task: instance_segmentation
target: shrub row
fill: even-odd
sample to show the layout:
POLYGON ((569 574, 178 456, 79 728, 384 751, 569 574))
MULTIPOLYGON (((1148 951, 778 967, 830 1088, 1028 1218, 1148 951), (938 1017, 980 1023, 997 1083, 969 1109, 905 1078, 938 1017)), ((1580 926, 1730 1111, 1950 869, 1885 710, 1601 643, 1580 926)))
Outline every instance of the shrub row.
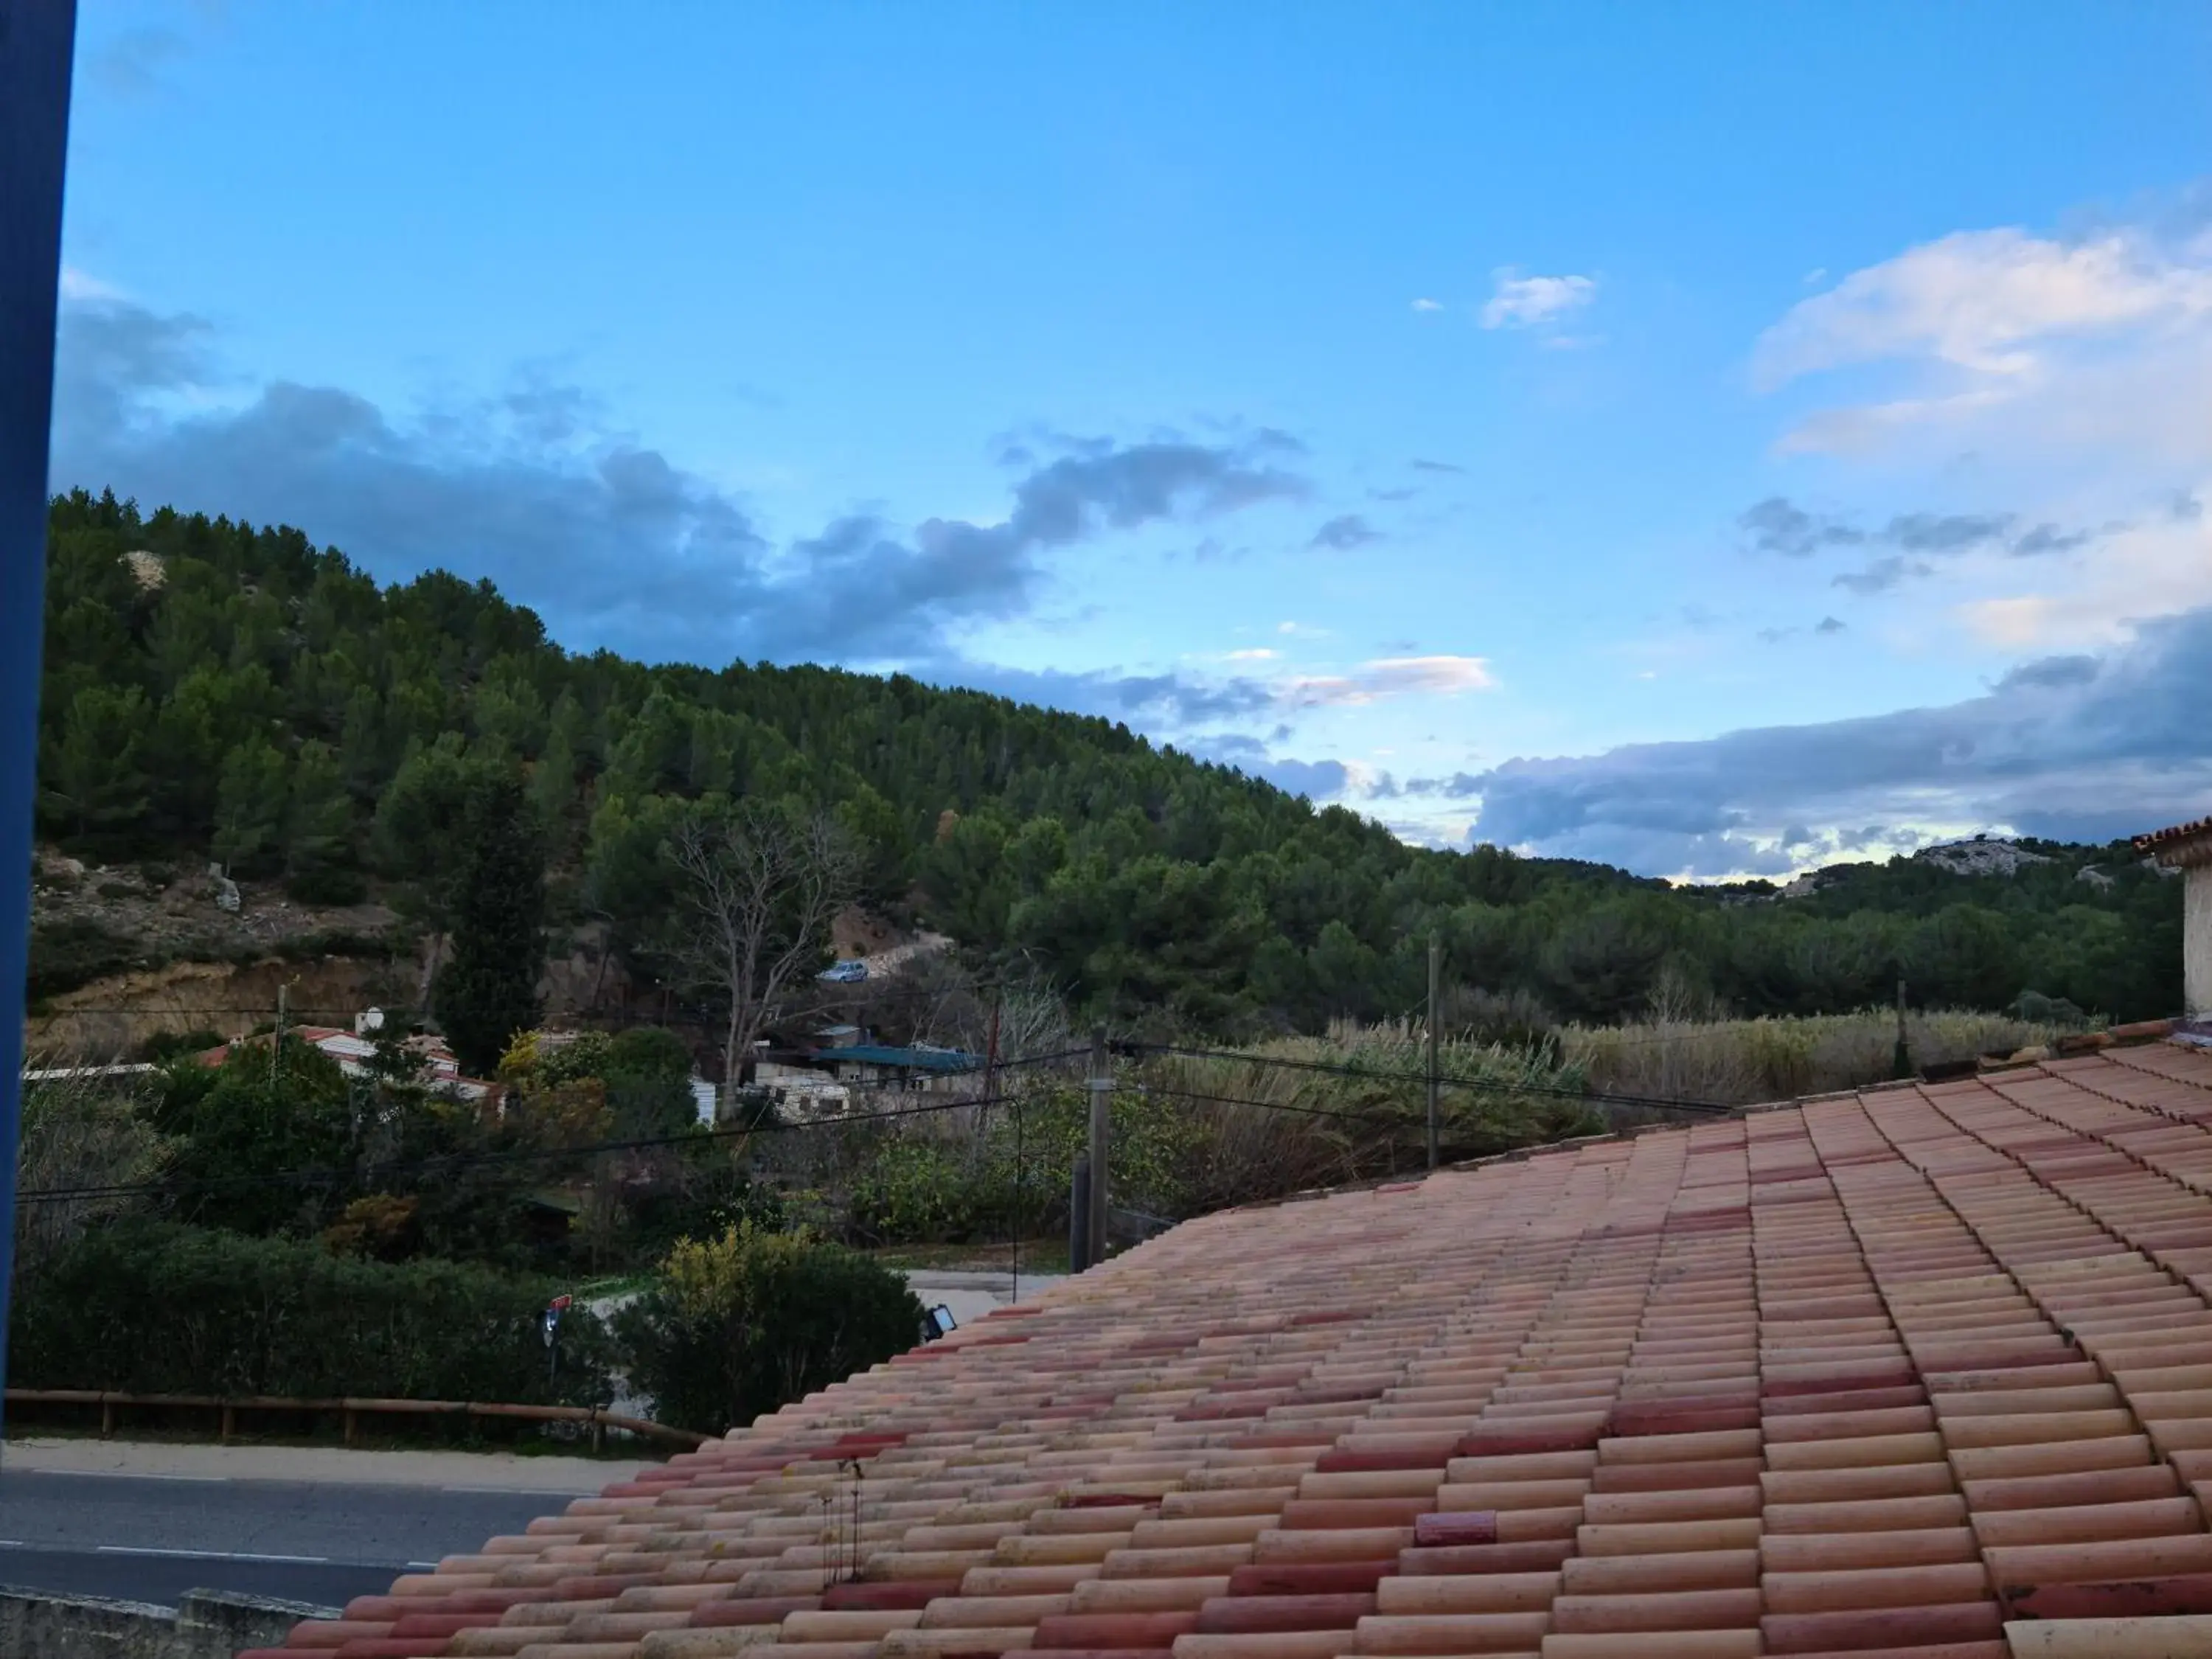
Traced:
POLYGON ((538 1319, 557 1286, 435 1259, 392 1264, 337 1255, 316 1243, 246 1235, 168 1223, 134 1222, 90 1232, 17 1287, 10 1334, 9 1381, 16 1387, 106 1389, 135 1393, 313 1397, 356 1396, 591 1405, 609 1400, 612 1344, 600 1322, 579 1308, 561 1323, 558 1372, 550 1377, 538 1319))
POLYGON ((139 1220, 84 1235, 17 1285, 8 1380, 21 1387, 228 1396, 410 1398, 580 1405, 608 1403, 620 1366, 662 1422, 716 1434, 911 1347, 921 1334, 921 1307, 897 1275, 851 1251, 799 1235, 733 1227, 715 1239, 679 1242, 647 1291, 618 1316, 619 1341, 586 1310, 572 1306, 561 1322, 557 1372, 550 1376, 538 1320, 557 1286, 433 1259, 392 1264, 334 1254, 319 1243, 139 1220))

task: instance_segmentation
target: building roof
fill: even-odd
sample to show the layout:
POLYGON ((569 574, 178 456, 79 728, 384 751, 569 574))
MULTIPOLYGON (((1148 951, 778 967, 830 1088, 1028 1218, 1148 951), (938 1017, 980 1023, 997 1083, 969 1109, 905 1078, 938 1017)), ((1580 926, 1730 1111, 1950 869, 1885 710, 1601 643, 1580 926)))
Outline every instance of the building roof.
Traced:
POLYGON ((975 1070, 984 1064, 983 1057, 955 1049, 855 1042, 820 1051, 820 1057, 840 1064, 851 1063, 945 1073, 975 1070))
POLYGON ((1887 1653, 1924 1659, 2106 1659, 2203 1651, 2212 1587, 2212 1054, 2152 1042, 1934 1083, 1887 1086, 1205 1218, 548 1518, 294 1634, 338 1659, 502 1654, 532 1659, 686 1659, 712 1654, 862 1659, 1025 1652, 1206 1659, 1482 1653, 1575 1659, 1887 1653))
POLYGON ((2203 839, 2212 839, 2212 817, 2204 817, 2133 837, 2132 845, 2137 852, 2154 854, 2178 843, 2203 839))

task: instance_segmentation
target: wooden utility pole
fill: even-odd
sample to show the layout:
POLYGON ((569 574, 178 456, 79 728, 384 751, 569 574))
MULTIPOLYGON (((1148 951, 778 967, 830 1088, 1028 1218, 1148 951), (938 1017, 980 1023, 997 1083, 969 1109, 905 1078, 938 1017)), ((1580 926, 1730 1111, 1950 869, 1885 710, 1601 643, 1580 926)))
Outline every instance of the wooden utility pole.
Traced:
POLYGON ((1905 979, 1900 975, 1897 981, 1896 996, 1896 1031, 1893 1065, 1893 1077, 1901 1079, 1911 1077, 1912 1070, 1907 1032, 1907 989, 1905 979))
POLYGON ((1089 1145, 1088 1148, 1089 1191, 1086 1266, 1096 1266, 1105 1258, 1107 1240, 1107 1216, 1109 1191, 1109 1170, 1111 1096, 1114 1085, 1105 1030, 1102 1027, 1094 1033, 1090 1084, 1089 1145))
POLYGON ((1426 1027, 1426 1141, 1427 1167, 1433 1171, 1440 1163, 1438 1035, 1440 963, 1440 939, 1433 931, 1429 942, 1426 1027))

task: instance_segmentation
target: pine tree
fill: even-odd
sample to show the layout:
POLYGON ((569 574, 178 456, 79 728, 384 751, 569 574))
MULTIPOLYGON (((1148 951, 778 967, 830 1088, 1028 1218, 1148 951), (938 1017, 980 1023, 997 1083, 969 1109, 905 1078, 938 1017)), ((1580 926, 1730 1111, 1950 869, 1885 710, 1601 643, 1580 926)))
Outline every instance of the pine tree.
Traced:
POLYGON ((544 867, 541 838, 520 778, 503 775, 481 782, 471 793, 465 823, 460 878, 454 907, 453 956, 437 976, 433 997, 439 1018, 465 1073, 483 1078, 492 1075, 514 1033, 534 1027, 540 1013, 536 988, 543 957, 544 867))
POLYGON ((81 839, 136 830, 149 803, 150 783, 142 759, 142 738, 150 725, 150 711, 143 693, 134 685, 119 690, 94 684, 79 692, 70 705, 59 737, 49 757, 47 772, 52 783, 41 804, 49 817, 81 839))
POLYGON ((355 859, 355 811, 335 755, 328 745, 313 739, 301 744, 294 766, 285 832, 286 884, 294 896, 311 902, 353 902, 364 891, 355 859))
POLYGON ((223 762, 217 790, 213 856, 235 876, 267 874, 276 867, 287 815, 286 765, 283 756, 267 739, 257 737, 233 749, 223 762))

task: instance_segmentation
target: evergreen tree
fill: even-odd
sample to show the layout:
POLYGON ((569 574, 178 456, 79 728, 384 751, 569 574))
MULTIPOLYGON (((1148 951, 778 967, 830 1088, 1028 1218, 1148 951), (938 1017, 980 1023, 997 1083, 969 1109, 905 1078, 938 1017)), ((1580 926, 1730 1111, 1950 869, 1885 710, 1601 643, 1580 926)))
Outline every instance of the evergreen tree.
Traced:
POLYGON ((78 693, 70 703, 58 743, 52 744, 46 769, 50 782, 41 803, 49 819, 77 837, 109 836, 137 829, 149 804, 149 781, 142 761, 142 738, 151 720, 145 697, 135 685, 120 689, 92 684, 78 693))
POLYGON ((270 874, 277 867, 288 810, 285 763, 283 755, 265 738, 256 737, 233 749, 222 763, 216 797, 214 857, 236 877, 270 874))
POLYGON ((543 958, 544 866, 541 839, 520 778, 505 774, 482 781, 471 793, 461 850, 461 866, 454 904, 453 956, 438 974, 434 994, 436 1012, 465 1073, 491 1077, 515 1033, 536 1026, 540 1011, 536 988, 543 958))
POLYGON ((336 756, 327 744, 313 740, 301 744, 294 764, 285 836, 286 885, 295 896, 311 902, 348 903, 357 901, 365 889, 356 865, 354 842, 355 813, 336 756))

